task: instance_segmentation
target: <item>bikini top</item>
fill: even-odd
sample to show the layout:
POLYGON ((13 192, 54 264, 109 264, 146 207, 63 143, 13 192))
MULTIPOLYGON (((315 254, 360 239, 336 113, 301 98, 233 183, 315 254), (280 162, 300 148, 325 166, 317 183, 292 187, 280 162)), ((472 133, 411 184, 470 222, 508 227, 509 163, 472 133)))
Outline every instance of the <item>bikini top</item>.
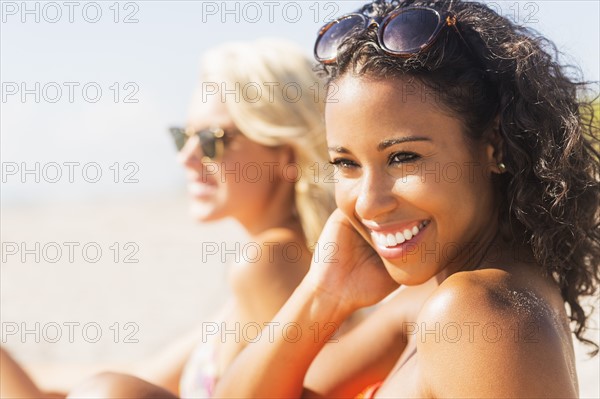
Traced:
POLYGON ((180 380, 179 389, 179 394, 182 399, 200 398, 209 398, 213 396, 218 376, 216 341, 209 341, 198 345, 192 354, 185 366, 180 380))
POLYGON ((383 382, 382 381, 368 387, 356 396, 355 399, 372 399, 374 398, 377 391, 381 386, 383 382))

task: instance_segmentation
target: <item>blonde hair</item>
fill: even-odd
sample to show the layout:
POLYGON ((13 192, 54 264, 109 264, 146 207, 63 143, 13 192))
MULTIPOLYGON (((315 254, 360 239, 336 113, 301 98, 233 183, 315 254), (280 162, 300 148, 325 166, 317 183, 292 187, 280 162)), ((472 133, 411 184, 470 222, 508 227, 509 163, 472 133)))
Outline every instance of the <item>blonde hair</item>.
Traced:
POLYGON ((295 202, 308 246, 315 244, 327 218, 335 207, 332 184, 325 181, 332 171, 328 168, 324 121, 323 117, 325 92, 324 83, 316 77, 312 63, 294 43, 279 39, 260 39, 252 42, 231 42, 212 49, 205 53, 202 62, 203 82, 211 81, 216 84, 231 117, 238 129, 250 139, 266 146, 288 145, 294 152, 294 160, 299 173, 298 180, 295 184, 295 202))

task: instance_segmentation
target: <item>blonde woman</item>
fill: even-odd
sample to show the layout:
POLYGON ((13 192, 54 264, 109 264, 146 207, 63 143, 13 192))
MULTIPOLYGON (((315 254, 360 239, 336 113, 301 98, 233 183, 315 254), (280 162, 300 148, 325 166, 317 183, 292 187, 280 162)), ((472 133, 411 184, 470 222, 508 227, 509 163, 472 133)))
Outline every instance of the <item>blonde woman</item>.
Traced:
MULTIPOLYGON (((231 270, 230 280, 233 296, 220 318, 229 331, 235 331, 239 322, 242 327, 252 325, 243 335, 257 333, 255 326, 261 326, 271 319, 291 294, 308 270, 311 257, 310 246, 316 242, 323 224, 333 207, 332 197, 327 187, 316 178, 315 169, 326 164, 326 151, 322 117, 323 100, 314 97, 321 91, 309 61, 293 44, 278 40, 262 40, 252 43, 231 43, 207 52, 204 58, 202 82, 193 102, 188 131, 202 132, 196 141, 189 140, 180 151, 180 159, 187 169, 193 198, 192 210, 196 218, 205 222, 232 215, 244 226, 258 246, 256 252, 264 254, 258 262, 238 265, 231 270), (213 162, 198 157, 198 141, 211 142, 213 135, 221 136, 215 141, 213 162)), ((211 395, 215 382, 232 360, 254 336, 238 340, 224 339, 217 333, 212 342, 202 342, 187 363, 179 389, 183 397, 205 397, 211 395)), ((213 155, 213 145, 199 146, 204 157, 213 155)))
MULTIPOLYGON (((327 154, 322 116, 324 89, 313 73, 311 62, 294 44, 283 40, 263 39, 252 42, 229 43, 208 51, 203 58, 201 81, 191 106, 190 118, 185 128, 171 130, 179 150, 178 157, 186 171, 193 217, 202 222, 233 217, 247 230, 254 253, 239 259, 249 261, 235 264, 229 272, 231 298, 210 324, 212 334, 208 334, 207 325, 180 342, 149 371, 134 373, 150 382, 126 375, 105 373, 80 383, 68 397, 170 397, 176 394, 182 397, 209 397, 219 377, 243 348, 260 333, 260 327, 272 319, 307 273, 314 244, 334 205, 330 188, 323 181, 327 175, 325 168, 327 154), (245 330, 241 340, 234 335, 214 334, 213 325, 221 331, 245 330)), ((39 397, 43 396, 24 374, 13 372, 22 376, 14 381, 3 381, 3 395, 39 397)), ((3 353, 7 360, 3 363, 15 370, 19 367, 3 353)))

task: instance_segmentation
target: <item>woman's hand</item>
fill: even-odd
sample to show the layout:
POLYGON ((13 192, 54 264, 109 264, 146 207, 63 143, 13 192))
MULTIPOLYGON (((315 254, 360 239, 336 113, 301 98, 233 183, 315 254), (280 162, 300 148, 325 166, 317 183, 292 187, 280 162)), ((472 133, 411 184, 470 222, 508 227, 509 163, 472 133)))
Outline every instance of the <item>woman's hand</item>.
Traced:
POLYGON ((303 386, 308 369, 333 332, 331 325, 340 325, 355 309, 376 303, 396 288, 397 284, 391 279, 380 258, 341 212, 337 209, 327 221, 314 252, 312 265, 307 275, 272 321, 271 326, 294 326, 301 333, 293 340, 288 339, 285 334, 263 332, 257 342, 250 343, 235 360, 217 384, 214 397, 277 397, 300 398, 303 394, 303 386))
POLYGON ((361 307, 369 306, 378 302, 399 286, 390 276, 380 257, 341 211, 337 209, 332 214, 325 225, 314 252, 312 264, 307 278, 316 290, 320 291, 336 299, 345 312, 351 312, 361 307))

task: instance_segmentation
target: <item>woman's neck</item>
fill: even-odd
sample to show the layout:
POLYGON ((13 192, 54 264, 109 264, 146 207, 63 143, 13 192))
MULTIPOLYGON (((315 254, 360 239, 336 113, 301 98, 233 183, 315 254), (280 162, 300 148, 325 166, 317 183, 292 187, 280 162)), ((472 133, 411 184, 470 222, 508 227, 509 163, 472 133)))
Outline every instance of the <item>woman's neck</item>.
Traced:
POLYGON ((498 263, 498 260, 506 258, 505 253, 510 246, 502 239, 498 229, 491 229, 478 235, 478 241, 465 243, 462 247, 458 247, 456 256, 450 262, 436 277, 439 283, 443 281, 451 275, 458 272, 469 271, 490 267, 498 263))
POLYGON ((268 202, 260 209, 254 209, 243 214, 237 215, 235 217, 252 237, 256 237, 268 230, 278 228, 290 229, 299 233, 303 234, 300 218, 296 209, 295 200, 295 193, 293 185, 282 184, 276 188, 270 197, 268 202))

